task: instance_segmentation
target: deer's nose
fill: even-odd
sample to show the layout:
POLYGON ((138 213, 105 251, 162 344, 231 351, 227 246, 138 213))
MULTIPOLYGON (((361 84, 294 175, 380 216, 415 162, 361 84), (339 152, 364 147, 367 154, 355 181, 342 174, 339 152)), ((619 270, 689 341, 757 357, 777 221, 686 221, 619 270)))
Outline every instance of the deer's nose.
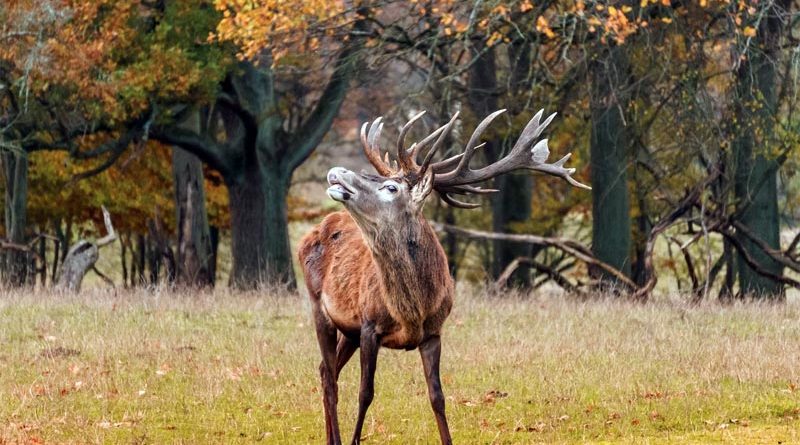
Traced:
POLYGON ((348 170, 340 167, 335 167, 330 169, 327 175, 327 181, 331 184, 336 183, 342 180, 344 175, 349 172, 348 170))

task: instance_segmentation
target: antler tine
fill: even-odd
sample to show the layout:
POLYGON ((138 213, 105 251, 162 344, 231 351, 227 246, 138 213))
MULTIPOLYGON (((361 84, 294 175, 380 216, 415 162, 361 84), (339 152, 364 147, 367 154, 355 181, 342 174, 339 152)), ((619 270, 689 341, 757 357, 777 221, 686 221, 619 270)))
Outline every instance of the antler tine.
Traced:
MULTIPOLYGON (((446 159, 432 164, 431 167, 436 173, 441 173, 448 169, 456 166, 464 156, 463 152, 446 159)), ((486 143, 482 143, 475 147, 475 150, 482 148, 486 145, 486 143)))
POLYGON ((437 129, 433 132, 427 136, 421 141, 413 143, 406 152, 410 157, 411 159, 415 160, 420 150, 427 147, 435 139, 447 128, 447 123, 437 129))
POLYGON ((408 132, 416 121, 422 117, 427 112, 424 110, 415 115, 402 127, 397 140, 397 159, 400 166, 405 172, 411 172, 415 170, 415 166, 413 160, 410 155, 404 147, 405 143, 405 138, 408 132))
POLYGON ((480 204, 476 203, 471 203, 460 201, 454 198, 447 193, 439 193, 440 198, 446 203, 452 207, 466 209, 474 209, 480 207, 480 204))
POLYGON ((370 123, 364 123, 361 128, 360 135, 364 152, 367 158, 379 174, 383 176, 388 176, 392 173, 389 165, 381 160, 379 140, 383 125, 381 116, 370 123))
POLYGON ((476 186, 468 185, 460 185, 456 186, 438 187, 441 192, 460 194, 490 194, 495 193, 500 191, 497 189, 489 189, 476 186))
POLYGON ((469 163, 474 152, 483 133, 495 118, 506 111, 505 109, 501 109, 487 116, 478 126, 473 133, 468 143, 457 167, 453 170, 441 176, 441 181, 448 181, 456 178, 462 175, 463 172, 469 168, 469 163))
POLYGON ((441 132, 433 145, 433 147, 428 152, 421 165, 419 171, 419 176, 422 177, 426 172, 434 155, 440 148, 452 129, 460 113, 457 111, 452 117, 450 121, 445 125, 421 142, 420 146, 425 146, 436 132, 441 132))
POLYGON ((563 178, 570 184, 576 187, 591 190, 591 187, 577 181, 571 175, 575 173, 576 168, 565 168, 564 165, 570 158, 572 154, 570 152, 554 163, 550 164, 545 163, 549 152, 547 145, 548 140, 545 139, 536 144, 532 150, 532 161, 534 165, 528 168, 533 171, 537 171, 559 177, 563 178))
POLYGON ((532 144, 535 140, 553 120, 557 114, 557 112, 553 113, 546 118, 544 122, 540 123, 541 118, 544 112, 544 109, 540 109, 533 118, 529 121, 512 149, 512 152, 524 150, 532 144))

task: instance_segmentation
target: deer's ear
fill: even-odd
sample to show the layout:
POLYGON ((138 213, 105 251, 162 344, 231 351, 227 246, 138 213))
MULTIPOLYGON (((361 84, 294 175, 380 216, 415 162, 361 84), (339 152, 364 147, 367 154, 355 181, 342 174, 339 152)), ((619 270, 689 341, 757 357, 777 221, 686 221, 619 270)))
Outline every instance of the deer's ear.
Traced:
POLYGON ((430 194, 433 189, 434 179, 434 173, 432 169, 428 169, 424 176, 414 185, 411 191, 412 197, 412 201, 417 208, 421 209, 426 199, 430 194))

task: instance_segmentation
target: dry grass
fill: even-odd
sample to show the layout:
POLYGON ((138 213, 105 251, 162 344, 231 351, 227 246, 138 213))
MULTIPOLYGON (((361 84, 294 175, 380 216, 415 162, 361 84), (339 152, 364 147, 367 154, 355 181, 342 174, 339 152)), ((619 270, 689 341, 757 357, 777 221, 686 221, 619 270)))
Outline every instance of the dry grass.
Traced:
MULTIPOLYGON (((552 297, 521 299, 513 296, 495 297, 462 291, 444 335, 443 375, 450 421, 456 443, 800 443, 800 304, 779 305, 688 306, 676 299, 642 306, 613 301, 578 302, 552 297)), ((321 443, 324 433, 317 376, 318 351, 304 299, 277 294, 232 294, 226 291, 178 295, 163 291, 116 292, 95 290, 76 296, 6 293, 0 304, 0 443, 321 443)), ((381 351, 374 402, 366 422, 367 443, 435 443, 436 433, 416 352, 381 351)), ((355 360, 343 371, 340 408, 344 431, 350 432, 356 407, 358 368, 355 360)))

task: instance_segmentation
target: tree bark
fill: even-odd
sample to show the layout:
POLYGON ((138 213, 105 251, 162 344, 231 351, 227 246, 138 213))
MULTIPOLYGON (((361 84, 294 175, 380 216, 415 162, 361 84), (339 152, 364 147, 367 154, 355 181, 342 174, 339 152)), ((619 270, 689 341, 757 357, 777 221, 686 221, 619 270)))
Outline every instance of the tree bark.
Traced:
MULTIPOLYGON (((491 197, 492 219, 492 231, 500 233, 511 233, 513 223, 529 221, 531 214, 532 181, 529 175, 505 175, 495 179, 493 188, 500 190, 491 197)), ((470 107, 479 120, 498 109, 498 88, 496 74, 495 52, 493 48, 489 48, 479 56, 479 61, 473 64, 469 73, 469 87, 468 100, 470 107)), ((490 269, 493 279, 497 280, 511 262, 520 257, 528 257, 533 253, 529 244, 511 242, 506 240, 492 240, 492 258, 490 264, 490 269)), ((530 268, 528 262, 518 266, 507 283, 512 286, 530 287, 530 268)), ((488 162, 496 162, 503 154, 503 142, 498 140, 488 141, 483 150, 488 162)), ((484 50, 480 46, 475 50, 484 50)))
POLYGON ((231 285, 238 288, 252 288, 260 284, 288 284, 291 288, 295 285, 288 230, 288 212, 286 204, 286 197, 288 190, 288 182, 283 172, 265 168, 254 163, 248 165, 244 178, 232 184, 228 184, 230 209, 231 213, 233 266, 230 281, 231 285))
POLYGON ((103 208, 104 221, 107 234, 103 237, 93 242, 85 240, 80 240, 73 246, 69 250, 64 259, 61 270, 56 285, 56 289, 72 292, 79 292, 86 273, 93 268, 99 257, 99 249, 107 245, 112 243, 117 239, 117 235, 113 227, 109 213, 103 208))
MULTIPOLYGON (((2 158, 5 180, 5 218, 6 240, 12 243, 22 245, 26 244, 27 205, 28 181, 28 161, 27 154, 14 152, 3 152, 2 158)), ((6 285, 14 287, 25 286, 28 266, 28 256, 26 252, 12 249, 8 249, 2 253, 3 261, 3 278, 6 285)))
POLYGON ((63 263, 59 277, 56 286, 57 289, 66 290, 72 292, 79 292, 85 275, 94 265, 99 257, 98 245, 85 240, 79 240, 69 251, 63 263))
POLYGON ((219 227, 215 226, 210 226, 211 257, 209 261, 209 276, 211 280, 211 284, 212 286, 216 284, 217 274, 217 261, 218 257, 219 237, 219 227))
POLYGON ((132 279, 134 279, 134 287, 139 286, 144 286, 148 283, 145 277, 145 269, 147 254, 147 242, 144 234, 136 234, 136 248, 134 256, 135 268, 132 266, 132 279))
POLYGON ((128 289, 129 285, 128 277, 129 275, 128 271, 127 256, 127 252, 128 248, 126 240, 127 236, 120 236, 119 242, 120 246, 120 253, 121 267, 123 287, 128 289))
MULTIPOLYGON (((592 63, 591 71, 591 168, 593 233, 592 250, 597 258, 630 276, 631 230, 630 208, 626 169, 629 140, 623 115, 628 105, 624 95, 629 82, 628 63, 624 48, 603 46, 592 63)), ((615 278, 594 267, 591 271, 593 275, 610 284, 616 282, 615 278)))
POLYGON ((40 266, 38 271, 40 278, 40 284, 43 289, 46 285, 47 275, 47 268, 46 245, 46 237, 41 236, 38 243, 39 251, 40 266))
MULTIPOLYGON (((738 218, 753 234, 774 249, 780 249, 780 229, 778 209, 777 170, 773 160, 764 155, 771 144, 777 106, 777 75, 776 68, 783 25, 779 14, 789 6, 789 1, 782 0, 779 6, 770 6, 759 26, 759 30, 737 72, 736 134, 732 146, 735 160, 734 189, 738 218)), ((779 298, 783 297, 783 285, 755 271, 741 255, 737 254, 739 287, 742 294, 758 297, 779 298)), ((774 275, 782 275, 782 265, 764 253, 748 237, 737 233, 737 239, 742 246, 759 265, 774 275)))
MULTIPOLYGON (((177 239, 176 277, 178 284, 191 287, 203 287, 212 285, 210 262, 212 258, 211 239, 205 203, 204 179, 202 163, 196 156, 178 147, 173 147, 173 173, 175 192, 177 239)), ((183 126, 196 131, 200 131, 200 112, 193 112, 183 126)))

